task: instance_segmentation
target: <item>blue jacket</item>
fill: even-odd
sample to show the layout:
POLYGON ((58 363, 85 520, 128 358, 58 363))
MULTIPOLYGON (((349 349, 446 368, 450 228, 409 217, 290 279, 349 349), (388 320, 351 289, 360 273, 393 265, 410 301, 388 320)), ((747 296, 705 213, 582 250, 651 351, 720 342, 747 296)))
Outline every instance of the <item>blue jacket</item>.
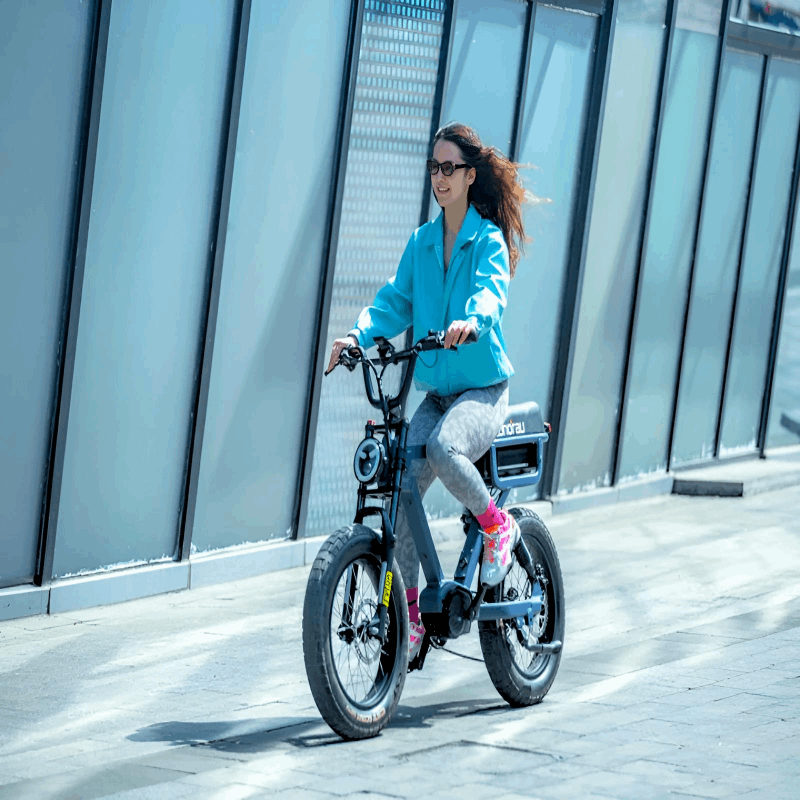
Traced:
POLYGON ((496 225, 485 219, 470 205, 456 240, 446 274, 443 262, 443 214, 417 229, 409 240, 395 276, 378 291, 373 304, 362 311, 351 333, 363 347, 372 346, 375 336, 394 337, 412 326, 414 342, 428 334, 429 329, 446 330, 453 320, 464 319, 475 325, 479 338, 477 342, 458 347, 457 351, 443 350, 421 353, 414 372, 417 389, 443 396, 500 383, 514 374, 507 352, 501 325, 502 314, 506 305, 510 277, 508 249, 501 231, 496 225))

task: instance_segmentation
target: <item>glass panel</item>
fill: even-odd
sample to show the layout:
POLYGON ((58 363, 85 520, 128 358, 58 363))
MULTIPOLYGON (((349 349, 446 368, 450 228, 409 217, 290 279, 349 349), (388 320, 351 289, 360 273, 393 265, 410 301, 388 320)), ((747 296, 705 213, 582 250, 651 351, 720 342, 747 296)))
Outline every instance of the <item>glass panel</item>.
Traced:
POLYGON ((718 36, 722 13, 722 0, 678 0, 678 6, 676 20, 676 29, 705 33, 718 36))
MULTIPOLYGON (((692 3, 682 2, 679 7, 678 24, 673 35, 667 90, 650 212, 650 222, 642 264, 640 296, 632 345, 629 384, 621 446, 619 474, 621 480, 667 469, 668 441, 683 326, 687 282, 691 265, 707 146, 708 128, 719 42, 717 35, 684 28, 683 8, 692 3)), ((692 28, 697 27, 696 19, 689 19, 692 28)), ((716 10, 718 18, 722 4, 718 1, 716 10)))
MULTIPOLYGON (((511 300, 503 319, 504 332, 516 373, 510 383, 511 403, 537 400, 547 420, 549 413, 550 389, 565 271, 571 243, 574 200, 578 182, 598 24, 598 17, 541 6, 536 11, 531 63, 528 76, 525 113, 520 134, 519 160, 524 184, 533 195, 524 207, 525 233, 533 239, 519 263, 511 288, 511 300)), ((540 486, 521 490, 511 499, 522 500, 537 496, 540 486)))
POLYGON ((616 432, 634 277, 638 261, 657 107, 659 78, 663 60, 666 3, 638 1, 620 5, 614 37, 591 219, 567 414, 559 434, 565 437, 558 492, 563 492, 609 485, 611 480, 611 462, 616 432))
POLYGON ((326 217, 329 212, 330 184, 336 152, 336 134, 349 19, 349 0, 315 0, 299 4, 256 3, 252 6, 229 217, 193 535, 193 548, 203 550, 288 535, 296 503, 298 474, 307 409, 310 359, 314 349, 314 325, 326 240, 326 217))
POLYGON ((672 465, 714 457, 716 429, 731 317, 731 310, 745 215, 764 57, 727 50, 722 65, 717 113, 698 241, 691 302, 685 343, 672 456, 672 465))
POLYGON ((115 2, 112 7, 93 196, 53 572, 58 576, 104 567, 172 557, 175 549, 195 391, 200 332, 205 309, 210 241, 214 235, 213 202, 219 162, 223 107, 231 49, 234 0, 164 0, 157 7, 137 2, 115 2))
POLYGON ((800 444, 800 208, 796 208, 792 246, 777 360, 774 381, 767 441, 768 448, 800 444))
POLYGON ((731 18, 753 25, 776 29, 782 32, 796 34, 800 33, 800 2, 796 0, 733 0, 731 6, 731 18))
MULTIPOLYGON (((342 209, 328 329, 322 345, 327 356, 334 339, 349 332, 362 308, 373 300, 376 292, 395 272, 410 235, 419 224, 423 199, 427 197, 430 182, 425 169, 445 7, 444 0, 410 0, 390 3, 366 0, 342 209)), ((353 453, 364 431, 365 421, 376 414, 365 398, 362 374, 338 369, 323 380, 314 450, 305 536, 324 534, 353 520, 357 486, 352 467, 353 453)))
POLYGON ((505 154, 509 154, 518 82, 520 57, 522 57, 526 6, 517 0, 495 0, 490 6, 483 0, 458 0, 449 78, 443 118, 447 121, 457 120, 473 127, 484 142, 496 147, 505 154))
POLYGON ((798 121, 800 117, 800 64, 772 58, 769 70, 747 232, 740 282, 721 433, 720 456, 755 448, 760 421, 769 347, 773 326, 778 277, 784 246, 790 189, 797 141, 798 121))
POLYGON ((57 3, 45 12, 25 0, 4 0, 0 5, 0 73, 8 78, 0 83, 0 106, 3 110, 0 138, 2 158, 0 195, 0 415, 0 587, 30 581, 33 577, 49 452, 67 270, 69 264, 82 123, 96 3, 57 3))

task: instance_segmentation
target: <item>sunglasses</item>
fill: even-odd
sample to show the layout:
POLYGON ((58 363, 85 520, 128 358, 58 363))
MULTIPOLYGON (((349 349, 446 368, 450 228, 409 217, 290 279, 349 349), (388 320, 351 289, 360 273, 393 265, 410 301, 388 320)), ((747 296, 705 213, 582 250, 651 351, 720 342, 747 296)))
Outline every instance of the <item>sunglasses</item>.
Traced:
POLYGON ((440 169, 443 175, 448 177, 452 175, 456 169, 467 168, 471 166, 464 163, 458 164, 454 164, 450 161, 446 161, 440 164, 440 163, 433 159, 428 159, 426 163, 426 167, 429 174, 433 175, 437 174, 440 169))

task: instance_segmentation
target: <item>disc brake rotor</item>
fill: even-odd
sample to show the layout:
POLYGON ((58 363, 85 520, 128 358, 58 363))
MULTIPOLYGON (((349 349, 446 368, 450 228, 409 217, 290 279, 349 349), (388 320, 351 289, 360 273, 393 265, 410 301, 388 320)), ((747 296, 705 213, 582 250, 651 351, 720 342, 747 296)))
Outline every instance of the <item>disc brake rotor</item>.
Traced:
MULTIPOLYGON (((528 661, 530 665, 537 660, 540 656, 532 654, 525 648, 526 644, 540 643, 546 632, 549 618, 549 609, 546 586, 548 582, 541 564, 537 563, 535 568, 542 599, 539 613, 534 617, 530 625, 523 619, 509 620, 506 625, 507 636, 513 652, 517 654, 516 661, 528 661)), ((514 585, 509 586, 504 593, 504 601, 513 602, 531 597, 533 587, 530 577, 519 567, 515 567, 523 572, 524 577, 514 575, 514 581, 510 573, 506 580, 512 579, 514 585)))

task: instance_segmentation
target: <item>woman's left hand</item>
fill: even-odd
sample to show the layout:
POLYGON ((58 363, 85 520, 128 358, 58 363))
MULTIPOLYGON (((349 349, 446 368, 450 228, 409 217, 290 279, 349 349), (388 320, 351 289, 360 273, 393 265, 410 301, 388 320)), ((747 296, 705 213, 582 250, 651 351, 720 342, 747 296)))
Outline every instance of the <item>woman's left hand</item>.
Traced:
POLYGON ((447 350, 453 345, 460 345, 464 343, 472 332, 476 332, 476 327, 467 321, 461 320, 455 320, 450 325, 446 333, 444 342, 444 346, 447 350))

